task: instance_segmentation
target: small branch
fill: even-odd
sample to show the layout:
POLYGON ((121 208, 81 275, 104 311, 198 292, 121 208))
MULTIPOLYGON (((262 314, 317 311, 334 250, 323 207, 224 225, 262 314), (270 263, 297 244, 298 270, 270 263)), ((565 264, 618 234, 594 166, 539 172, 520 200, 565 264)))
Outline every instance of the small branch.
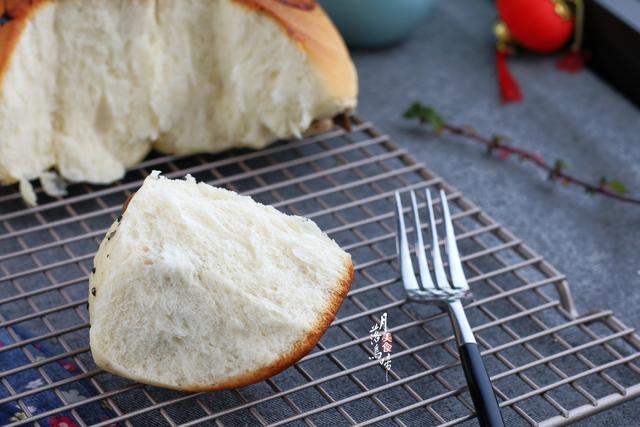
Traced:
POLYGON ((625 195, 626 189, 620 181, 609 181, 604 177, 594 184, 578 178, 566 172, 568 164, 560 160, 550 164, 539 154, 512 146, 506 143, 504 137, 496 136, 492 138, 480 135, 473 127, 452 125, 446 122, 431 108, 416 102, 403 114, 406 119, 418 119, 422 124, 429 123, 434 130, 439 133, 445 132, 451 134, 461 136, 467 139, 481 144, 486 147, 489 154, 496 154, 501 160, 505 160, 514 155, 522 160, 533 164, 547 172, 550 180, 558 181, 565 185, 573 185, 583 188, 587 193, 598 194, 627 203, 640 204, 640 199, 625 195))

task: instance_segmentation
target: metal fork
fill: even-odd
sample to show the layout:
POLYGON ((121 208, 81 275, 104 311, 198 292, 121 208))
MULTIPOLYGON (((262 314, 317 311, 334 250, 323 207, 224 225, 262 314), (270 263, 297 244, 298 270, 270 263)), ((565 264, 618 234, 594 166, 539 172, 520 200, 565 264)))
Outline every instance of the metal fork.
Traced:
POLYGON ((444 306, 448 309, 453 326, 461 362, 479 421, 481 426, 505 426, 502 417, 493 388, 485 368, 473 333, 460 300, 471 293, 463 271, 445 192, 440 190, 440 198, 446 235, 445 246, 448 257, 448 263, 451 280, 450 284, 444 268, 439 246, 439 242, 430 192, 427 188, 426 193, 432 242, 431 248, 433 269, 435 274, 435 284, 431 276, 425 253, 419 213, 415 193, 411 190, 411 199, 416 238, 415 251, 418 262, 420 282, 416 281, 407 237, 401 195, 396 191, 397 247, 402 280, 409 301, 425 303, 436 303, 444 306))

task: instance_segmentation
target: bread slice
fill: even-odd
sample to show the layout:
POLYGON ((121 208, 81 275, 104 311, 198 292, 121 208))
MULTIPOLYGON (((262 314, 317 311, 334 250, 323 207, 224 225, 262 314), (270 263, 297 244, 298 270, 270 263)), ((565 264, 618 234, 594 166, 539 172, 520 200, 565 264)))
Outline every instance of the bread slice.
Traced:
POLYGON ((351 257, 308 219, 283 214, 272 207, 256 203, 249 197, 200 183, 189 177, 184 180, 168 180, 154 172, 130 201, 123 215, 111 226, 96 255, 89 283, 90 343, 94 360, 103 369, 141 382, 179 390, 198 391, 239 387, 265 379, 285 369, 313 348, 334 318, 352 282, 354 273, 351 257))
POLYGON ((9 20, 0 26, 0 183, 22 182, 26 192, 27 181, 41 177, 45 171, 55 167, 66 180, 108 184, 122 177, 125 169, 139 162, 153 148, 168 153, 213 152, 240 146, 260 148, 277 139, 301 136, 315 121, 329 118, 356 106, 357 76, 344 43, 325 13, 313 0, 12 0, 0 3, 0 10, 9 20))

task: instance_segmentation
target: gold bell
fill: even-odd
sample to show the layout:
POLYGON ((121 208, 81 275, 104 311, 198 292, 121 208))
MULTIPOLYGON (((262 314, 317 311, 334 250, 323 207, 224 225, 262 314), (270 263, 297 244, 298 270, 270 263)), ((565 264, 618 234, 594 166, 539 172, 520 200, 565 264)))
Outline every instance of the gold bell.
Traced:
POLYGON ((571 9, 565 1, 566 0, 553 0, 554 4, 554 10, 562 19, 567 20, 571 20, 573 19, 573 15, 571 9))
POLYGON ((501 51, 508 50, 513 40, 512 34, 506 25, 503 21, 498 21, 494 26, 493 31, 497 41, 497 48, 501 51))

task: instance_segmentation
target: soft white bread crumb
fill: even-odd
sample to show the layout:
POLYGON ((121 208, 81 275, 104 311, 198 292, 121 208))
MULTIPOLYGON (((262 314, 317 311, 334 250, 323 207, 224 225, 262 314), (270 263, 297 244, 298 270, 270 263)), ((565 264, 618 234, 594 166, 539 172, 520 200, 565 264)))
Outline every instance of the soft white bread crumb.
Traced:
POLYGON ((277 139, 301 135, 316 120, 329 118, 356 105, 356 74, 343 42, 319 6, 308 12, 265 0, 143 0, 137 1, 63 0, 33 2, 22 15, 0 28, 0 183, 35 179, 54 166, 66 180, 108 183, 122 177, 126 169, 143 159, 152 147, 170 153, 212 152, 240 146, 259 148, 277 139))
POLYGON ((242 386, 273 375, 297 360, 312 348, 333 319, 352 281, 353 269, 350 255, 342 250, 311 221, 297 216, 288 216, 271 207, 254 202, 251 198, 195 181, 190 177, 184 180, 168 180, 155 173, 148 177, 128 205, 122 217, 111 226, 96 255, 89 285, 91 350, 96 363, 106 370, 143 382, 181 390, 207 390, 242 386))

